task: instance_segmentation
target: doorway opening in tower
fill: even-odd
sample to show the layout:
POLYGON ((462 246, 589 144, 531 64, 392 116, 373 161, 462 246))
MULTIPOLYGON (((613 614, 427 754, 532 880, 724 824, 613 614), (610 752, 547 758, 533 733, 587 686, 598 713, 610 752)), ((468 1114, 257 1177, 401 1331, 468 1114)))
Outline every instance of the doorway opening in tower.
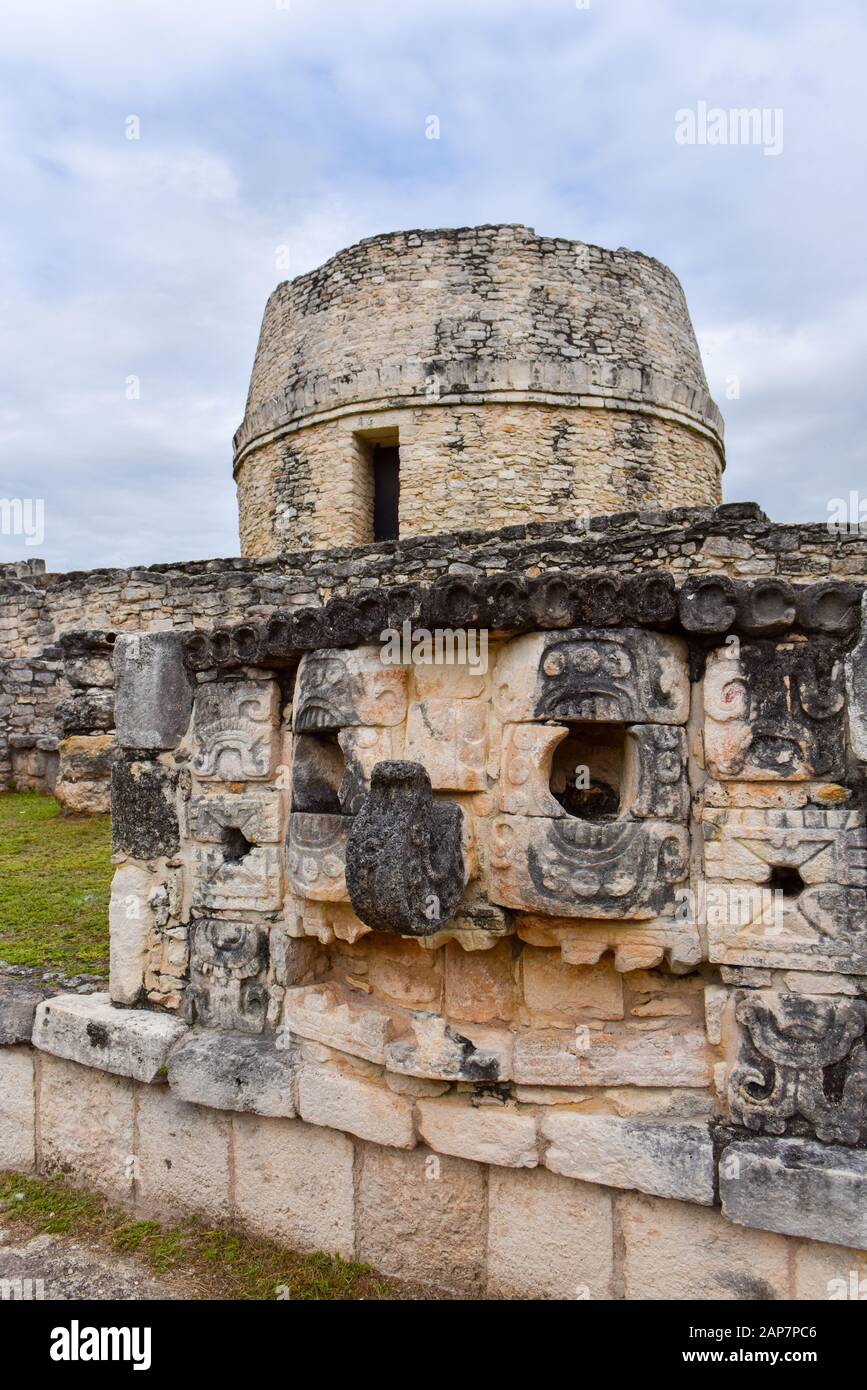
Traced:
POLYGON ((625 728, 622 724, 594 723, 570 723, 568 736, 555 748, 551 766, 550 791, 568 815, 587 820, 607 820, 616 818, 620 812, 625 760, 625 728))
POLYGON ((398 539, 399 523, 400 460, 398 444, 374 444, 372 460, 374 492, 374 541, 384 541, 398 539))

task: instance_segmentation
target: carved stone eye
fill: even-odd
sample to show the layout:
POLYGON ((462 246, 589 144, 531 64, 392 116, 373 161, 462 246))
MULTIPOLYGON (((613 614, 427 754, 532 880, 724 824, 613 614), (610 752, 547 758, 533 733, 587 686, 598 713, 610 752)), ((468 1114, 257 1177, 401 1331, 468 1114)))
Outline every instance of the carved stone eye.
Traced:
POLYGON ((621 679, 628 675, 631 668, 631 660, 628 653, 622 648, 616 647, 611 647, 606 654, 606 666, 609 673, 612 677, 621 679))
POLYGON ((565 667, 565 659, 562 651, 552 651, 547 654, 543 663, 543 670, 547 676, 556 676, 562 674, 565 667))

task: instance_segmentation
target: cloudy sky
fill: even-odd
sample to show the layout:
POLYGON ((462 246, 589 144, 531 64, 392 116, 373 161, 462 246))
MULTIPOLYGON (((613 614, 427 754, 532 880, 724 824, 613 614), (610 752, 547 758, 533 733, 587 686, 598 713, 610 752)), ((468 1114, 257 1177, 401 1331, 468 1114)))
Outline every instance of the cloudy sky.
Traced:
POLYGON ((829 498, 857 488, 867 497, 867 295, 864 77, 867 21, 863 0, 727 0, 387 0, 4 0, 0 20, 0 297, 0 497, 45 499, 45 541, 40 548, 0 534, 0 560, 44 555, 51 570, 237 554, 238 546, 231 457, 266 295, 287 273, 278 260, 288 246, 293 276, 362 237, 399 228, 523 221, 542 233, 643 250, 671 265, 685 285, 711 388, 727 423, 726 499, 757 499, 778 520, 825 519, 829 498), (761 107, 770 113, 766 144, 679 144, 676 112, 761 107), (440 118, 440 139, 425 138, 430 115, 440 118))

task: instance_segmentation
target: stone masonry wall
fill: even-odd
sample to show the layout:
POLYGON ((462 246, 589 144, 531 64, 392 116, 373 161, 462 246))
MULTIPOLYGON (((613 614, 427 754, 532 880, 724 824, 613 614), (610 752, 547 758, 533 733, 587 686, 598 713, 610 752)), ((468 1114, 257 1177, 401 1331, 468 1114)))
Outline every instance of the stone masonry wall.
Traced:
POLYGON ((557 568, 587 571, 670 568, 680 581, 692 574, 720 572, 739 579, 775 575, 794 580, 851 579, 867 574, 867 536, 859 532, 832 532, 824 525, 774 525, 750 503, 719 507, 621 513, 584 522, 575 519, 509 527, 498 532, 460 531, 360 547, 344 546, 283 555, 271 560, 226 559, 58 574, 43 573, 41 562, 0 567, 0 790, 13 779, 10 734, 19 742, 16 757, 23 786, 35 774, 36 785, 51 786, 51 768, 40 774, 37 755, 44 750, 50 762, 60 735, 56 707, 69 693, 57 639, 68 630, 128 631, 185 630, 264 616, 278 609, 315 605, 354 588, 408 582, 428 584, 447 572, 494 574, 506 570, 531 574, 557 568))
POLYGON ((718 503, 723 462, 721 416, 710 398, 681 286, 668 268, 642 254, 538 236, 526 226, 499 226, 396 234, 372 238, 341 252, 315 271, 279 286, 266 306, 244 420, 234 440, 243 552, 262 557, 307 544, 362 543, 370 539, 370 466, 363 449, 382 430, 396 431, 401 453, 401 535, 423 534, 471 524, 491 527, 555 517, 570 505, 597 514, 628 506, 718 503))

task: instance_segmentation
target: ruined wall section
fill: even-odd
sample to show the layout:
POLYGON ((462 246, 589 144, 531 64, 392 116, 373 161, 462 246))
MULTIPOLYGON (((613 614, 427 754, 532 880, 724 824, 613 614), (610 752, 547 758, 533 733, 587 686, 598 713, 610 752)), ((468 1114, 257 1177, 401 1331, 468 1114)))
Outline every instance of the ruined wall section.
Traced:
POLYGON ((341 252, 315 271, 278 286, 266 307, 244 420, 234 440, 242 551, 259 558, 302 545, 361 544, 370 540, 369 465, 362 446, 387 430, 401 450, 400 535, 421 535, 456 528, 540 521, 582 508, 594 516, 631 507, 716 504, 723 462, 721 415, 711 400, 681 285, 664 265, 642 254, 545 237, 518 225, 375 236, 341 252))
POLYGON ((285 609, 313 606, 361 587, 377 588, 386 576, 389 584, 430 584, 446 573, 493 574, 509 570, 530 576, 548 570, 671 569, 679 581, 693 574, 722 572, 735 578, 782 577, 793 580, 853 579, 867 575, 867 537, 862 533, 831 533, 826 526, 772 525, 756 505, 734 504, 717 508, 683 508, 666 512, 623 513, 593 519, 588 527, 576 520, 515 526, 492 533, 477 530, 445 533, 362 547, 335 547, 259 561, 232 559, 57 574, 45 574, 41 561, 0 567, 0 789, 14 784, 52 789, 59 742, 65 735, 104 734, 109 727, 63 729, 57 707, 71 695, 58 639, 67 631, 146 632, 232 624, 285 609))

